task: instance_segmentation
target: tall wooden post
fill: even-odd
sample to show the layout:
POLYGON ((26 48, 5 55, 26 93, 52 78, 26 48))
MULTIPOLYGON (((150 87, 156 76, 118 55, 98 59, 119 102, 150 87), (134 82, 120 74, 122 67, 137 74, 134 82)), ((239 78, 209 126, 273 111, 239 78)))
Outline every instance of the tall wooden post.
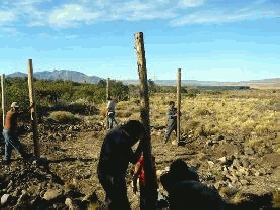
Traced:
MULTIPOLYGON (((106 102, 109 102, 107 100, 109 96, 109 84, 110 78, 107 78, 106 89, 106 102)), ((107 111, 106 114, 106 128, 109 129, 109 121, 107 111)), ((107 107, 107 104, 106 105, 107 107)))
POLYGON ((146 131, 146 135, 144 138, 143 145, 144 167, 146 180, 146 184, 147 194, 145 195, 140 195, 141 197, 144 196, 147 202, 147 209, 152 209, 150 210, 156 209, 157 191, 157 181, 155 175, 155 169, 153 166, 152 154, 151 149, 150 123, 149 118, 149 103, 148 90, 147 75, 146 62, 144 45, 143 36, 143 32, 138 32, 134 34, 135 40, 135 46, 137 58, 138 71, 140 83, 140 116, 143 124, 144 124, 146 131))
POLYGON ((107 78, 106 89, 106 101, 109 96, 109 86, 110 78, 107 78))
POLYGON ((29 93, 30 105, 33 104, 34 104, 33 108, 31 110, 31 118, 33 135, 34 151, 36 158, 40 158, 40 152, 39 139, 37 121, 36 111, 35 96, 33 85, 33 72, 32 59, 28 59, 28 83, 29 93))
POLYGON ((1 83, 2 97, 2 105, 3 119, 3 126, 4 128, 5 120, 5 103, 6 105, 5 100, 5 86, 4 88, 5 84, 5 74, 2 74, 1 77, 1 83))
POLYGON ((180 137, 181 135, 180 131, 181 129, 180 123, 181 103, 181 68, 178 68, 177 88, 177 114, 178 112, 177 119, 177 143, 181 142, 180 141, 180 137))

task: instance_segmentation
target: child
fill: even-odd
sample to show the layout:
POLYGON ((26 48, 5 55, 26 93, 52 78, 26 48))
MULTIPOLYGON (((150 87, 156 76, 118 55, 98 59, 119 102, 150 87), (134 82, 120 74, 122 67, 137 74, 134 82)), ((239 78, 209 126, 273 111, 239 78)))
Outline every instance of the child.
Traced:
MULTIPOLYGON (((137 180, 139 180, 139 185, 140 195, 140 209, 147 209, 146 206, 146 200, 145 202, 146 194, 146 188, 145 183, 146 185, 146 180, 144 168, 144 158, 142 154, 135 166, 135 168, 133 178, 133 191, 136 195, 137 190, 138 192, 137 185, 137 180)), ((152 167, 154 167, 154 172, 155 170, 155 158, 152 154, 152 167)), ((156 177, 156 174, 155 175, 156 177)))

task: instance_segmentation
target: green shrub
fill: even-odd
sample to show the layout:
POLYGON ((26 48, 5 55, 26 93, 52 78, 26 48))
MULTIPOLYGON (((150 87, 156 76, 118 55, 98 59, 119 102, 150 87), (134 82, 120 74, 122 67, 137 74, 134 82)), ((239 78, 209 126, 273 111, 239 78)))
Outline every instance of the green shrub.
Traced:
POLYGON ((74 116, 71 112, 63 111, 53 111, 55 112, 51 112, 49 118, 55 121, 62 123, 72 122, 76 120, 74 116))

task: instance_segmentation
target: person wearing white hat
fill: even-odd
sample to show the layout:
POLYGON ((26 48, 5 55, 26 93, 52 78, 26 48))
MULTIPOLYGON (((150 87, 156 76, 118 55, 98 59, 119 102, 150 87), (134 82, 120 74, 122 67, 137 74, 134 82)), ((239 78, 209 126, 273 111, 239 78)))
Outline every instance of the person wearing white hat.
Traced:
MULTIPOLYGON (((19 106, 17 102, 12 102, 11 107, 11 108, 7 113, 5 118, 5 122, 3 130, 3 135, 5 139, 5 147, 4 164, 7 165, 10 163, 11 159, 11 154, 13 149, 19 153, 25 159, 29 158, 32 155, 25 152, 21 143, 20 143, 16 132, 17 128, 17 124, 19 112, 19 106)), ((29 108, 30 110, 33 106, 33 103, 29 108)))

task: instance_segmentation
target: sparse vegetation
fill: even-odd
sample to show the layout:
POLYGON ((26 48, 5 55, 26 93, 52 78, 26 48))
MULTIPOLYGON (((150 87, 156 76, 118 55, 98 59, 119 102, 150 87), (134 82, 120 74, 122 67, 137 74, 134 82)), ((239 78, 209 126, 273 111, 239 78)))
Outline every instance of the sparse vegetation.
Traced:
MULTIPOLYGON (((215 186, 226 201, 237 203, 244 200, 247 192, 259 194, 269 191, 274 184, 275 172, 277 164, 276 155, 280 153, 277 123, 278 116, 276 95, 279 94, 279 90, 254 90, 250 89, 234 90, 215 90, 198 89, 194 87, 188 88, 182 93, 181 110, 181 134, 187 143, 186 147, 179 147, 169 144, 162 144, 162 139, 167 121, 166 115, 169 100, 174 100, 177 107, 176 88, 172 87, 157 87, 151 80, 149 84, 154 88, 149 97, 150 106, 150 115, 152 150, 156 157, 157 169, 163 169, 171 163, 175 158, 182 158, 197 169, 203 182, 215 186), (250 167, 219 165, 217 160, 222 157, 226 158, 236 156, 241 165, 242 160, 238 158, 250 159, 252 163, 250 167), (250 148, 251 155, 244 154, 244 148, 250 148)), ((49 100, 50 98, 37 95, 37 107, 42 108, 44 119, 50 119, 48 126, 51 126, 52 122, 58 122, 59 126, 51 127, 51 136, 46 136, 48 132, 41 132, 42 142, 42 155, 51 160, 50 171, 63 179, 67 183, 71 183, 76 180, 75 189, 87 194, 96 191, 99 198, 103 199, 104 193, 98 182, 96 175, 96 163, 103 136, 106 131, 102 126, 106 124, 104 111, 106 106, 105 85, 104 81, 94 86, 87 84, 63 83, 65 86, 58 95, 56 85, 47 82, 43 85, 50 84, 48 88, 41 88, 38 92, 57 96, 56 100, 49 100), (76 124, 77 117, 81 121, 80 126, 76 124)), ((124 86, 118 82, 117 88, 124 87, 122 97, 117 95, 116 118, 118 123, 131 119, 140 119, 140 103, 137 93, 139 87, 131 85, 124 86)), ((12 91, 24 92, 26 99, 28 94, 12 83, 7 90, 12 91)), ((32 143, 29 137, 22 140, 31 151, 32 143)), ((10 98, 11 92, 7 96, 8 101, 19 101, 23 98, 10 98)), ((136 198, 131 192, 130 199, 137 205, 136 198)), ((16 84, 24 86, 20 81, 16 80, 16 84)), ((171 140, 176 138, 173 132, 171 140)), ((89 208, 95 209, 94 204, 89 208)), ((27 100, 22 102, 28 104, 27 100)))
POLYGON ((53 111, 55 112, 51 112, 49 118, 57 122, 62 123, 66 123, 73 122, 75 119, 74 115, 72 113, 65 111, 53 111))

